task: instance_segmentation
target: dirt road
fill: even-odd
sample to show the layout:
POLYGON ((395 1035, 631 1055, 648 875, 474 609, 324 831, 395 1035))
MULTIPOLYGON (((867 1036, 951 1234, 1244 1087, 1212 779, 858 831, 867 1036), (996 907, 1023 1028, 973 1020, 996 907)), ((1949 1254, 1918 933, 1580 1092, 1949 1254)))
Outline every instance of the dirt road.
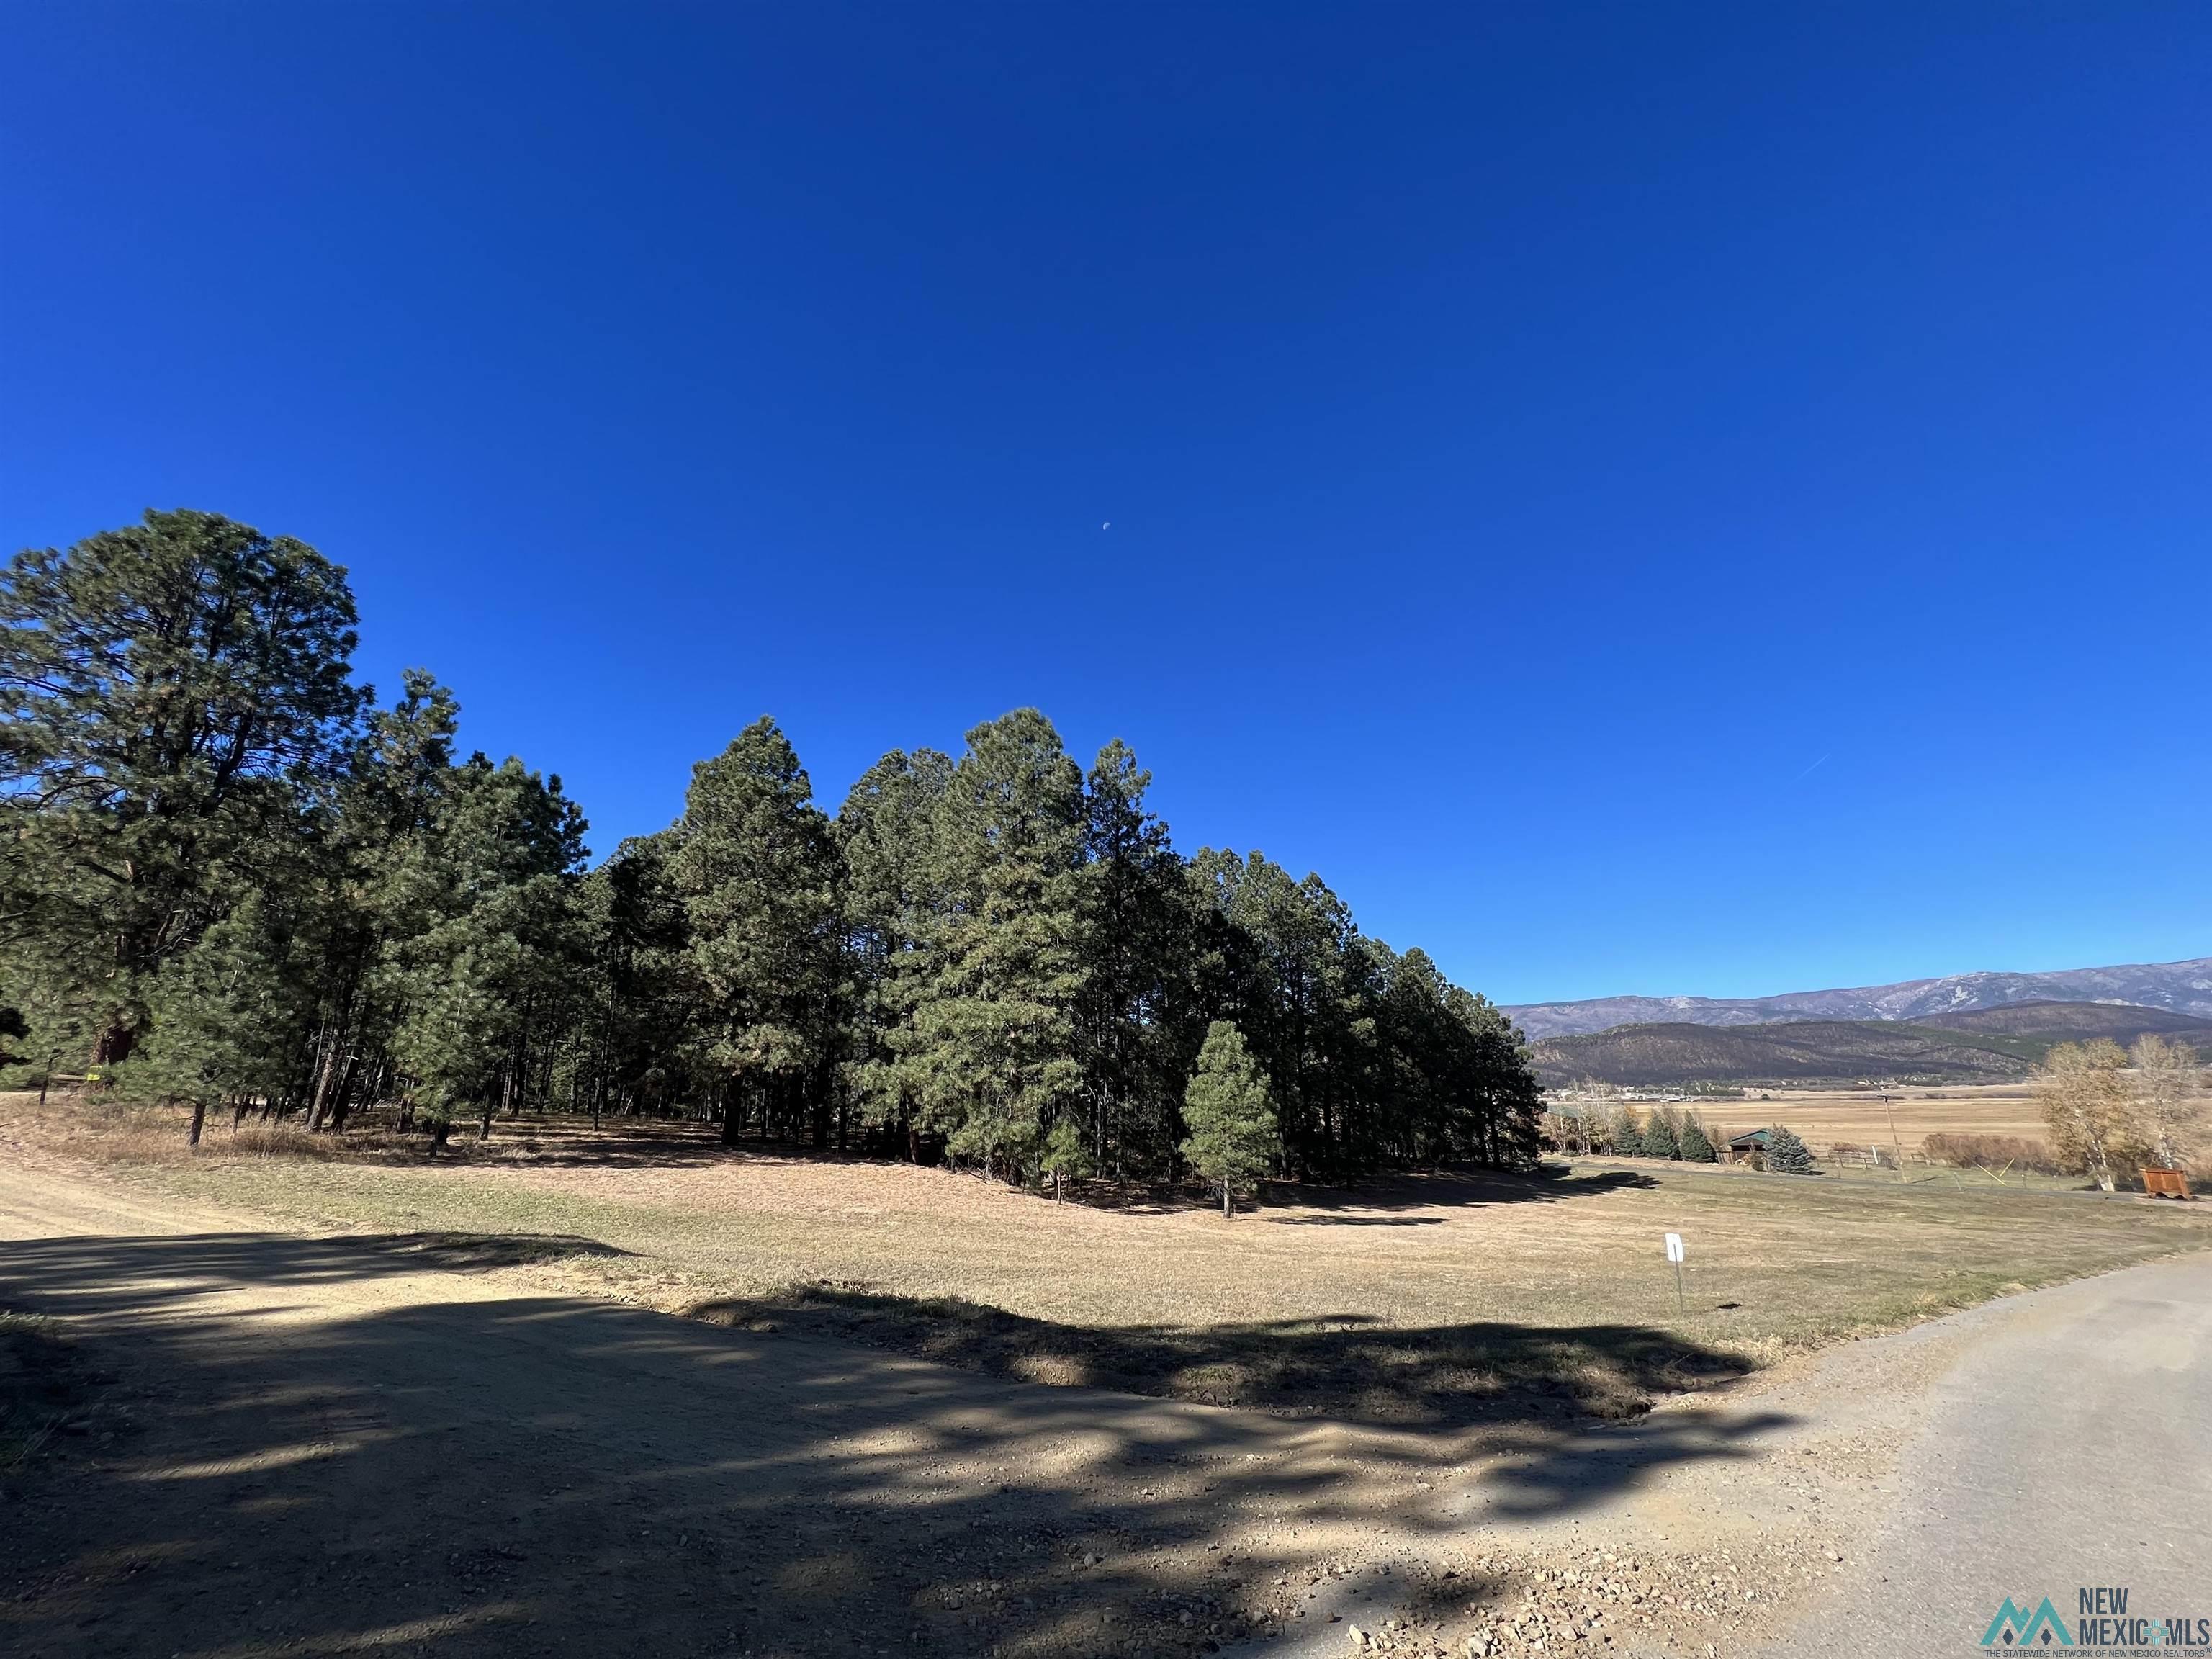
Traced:
MULTIPOLYGON (((1958 1316, 1978 1338, 1917 1402, 1919 1425, 1900 1462, 1896 1497, 1874 1528, 1857 1565, 1807 1618, 1770 1650, 1778 1659, 1861 1649, 1876 1632, 1891 1652, 1964 1653, 1978 1644, 2008 1598, 2033 1618, 2044 1597, 2077 1635, 2082 1588, 2124 1590, 2130 1613, 2154 1620, 2154 1634, 2121 1635, 2109 1646, 2212 1650, 2212 1261, 2198 1255, 2057 1287, 1958 1316), (2186 1616, 2192 1629, 2180 1644, 2171 1643, 2163 1620, 2186 1616)), ((1997 1631, 2000 1646, 2029 1632, 1997 1631)))
POLYGON ((1345 1651, 1344 1624, 1386 1616, 1376 1643, 1401 1653, 1533 1652, 1577 1638, 1613 1653, 1742 1651, 1815 1585, 1857 1570, 1852 1541, 1886 1505, 1903 1401, 1946 1370, 1963 1341, 1951 1321, 1763 1378, 1723 1398, 1684 1399, 1620 1428, 1544 1421, 1461 1436, 1391 1431, 998 1380, 772 1329, 731 1331, 547 1291, 560 1261, 605 1248, 586 1240, 416 1234, 312 1237, 269 1231, 57 1167, 0 1170, 0 1305, 47 1318, 6 1330, 21 1376, 58 1378, 35 1450, 0 1482, 0 1648, 28 1655, 620 1654, 1187 1655, 1226 1647, 1345 1651))

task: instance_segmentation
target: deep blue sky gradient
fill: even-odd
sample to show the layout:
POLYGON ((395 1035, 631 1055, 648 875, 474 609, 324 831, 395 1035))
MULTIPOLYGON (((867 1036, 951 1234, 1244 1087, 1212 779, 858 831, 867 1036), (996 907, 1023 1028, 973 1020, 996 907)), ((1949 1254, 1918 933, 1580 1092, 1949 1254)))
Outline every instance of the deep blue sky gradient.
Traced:
POLYGON ((606 849, 677 813, 691 764, 765 709, 792 732, 827 806, 886 747, 957 744, 966 726, 1024 702, 1046 708, 1080 758, 1118 734, 1148 763, 1180 845, 1232 844, 1326 876, 1374 932, 1506 1001, 1634 991, 1750 994, 1992 967, 2050 968, 2212 953, 2212 9, 2192 5, 568 6, 194 3, 0 10, 0 539, 58 544, 155 506, 201 505, 311 540, 351 568, 365 614, 362 670, 385 689, 419 662, 457 688, 471 744, 562 773, 606 849))

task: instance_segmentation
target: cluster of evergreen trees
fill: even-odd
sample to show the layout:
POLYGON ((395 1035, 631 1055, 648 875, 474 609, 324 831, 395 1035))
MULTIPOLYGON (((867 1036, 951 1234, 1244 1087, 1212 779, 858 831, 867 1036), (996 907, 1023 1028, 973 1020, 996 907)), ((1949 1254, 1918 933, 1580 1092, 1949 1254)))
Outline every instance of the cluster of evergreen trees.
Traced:
POLYGON ((1711 1128, 1695 1111, 1662 1103, 1641 1116, 1626 1103, 1609 1099, 1601 1086, 1586 1080, 1578 1092, 1581 1103, 1570 1113, 1555 1110, 1546 1128, 1548 1140, 1564 1149, 1702 1163, 1717 1163, 1719 1146, 1728 1137, 1711 1128))
MULTIPOLYGON (((21 1011, 16 1049, 35 1063, 80 1054, 112 1085, 208 1110, 294 1112, 320 1130, 371 1102, 394 1099, 441 1138, 454 1121, 531 1107, 715 1115, 731 1139, 747 1131, 969 1162, 1014 1179, 1094 1173, 1152 1178, 1222 1162, 1184 1116, 1200 1051, 1216 1025, 1234 1029, 1240 1078, 1262 1079, 1278 1168, 1304 1176, 1462 1158, 1518 1164, 1536 1151, 1540 1102, 1519 1034, 1490 1003, 1448 982, 1426 956, 1368 939, 1317 876, 1297 881, 1257 854, 1178 854, 1146 800, 1148 776, 1118 741, 1082 772, 1042 714, 1024 708, 974 728, 957 757, 930 750, 885 755, 827 815, 783 732, 763 718, 695 770, 682 818, 586 871, 583 817, 554 777, 456 752, 453 698, 419 672, 384 708, 350 674, 356 614, 343 571, 301 543, 182 511, 13 560, 0 590, 0 1003, 21 1011)), ((1249 1176, 1249 1133, 1228 1161, 1249 1176)))

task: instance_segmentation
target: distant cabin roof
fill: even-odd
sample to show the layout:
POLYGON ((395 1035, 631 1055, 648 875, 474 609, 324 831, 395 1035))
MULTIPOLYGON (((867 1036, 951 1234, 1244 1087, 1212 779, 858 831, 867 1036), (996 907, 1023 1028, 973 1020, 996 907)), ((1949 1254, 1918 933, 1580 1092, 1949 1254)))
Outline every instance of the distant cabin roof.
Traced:
POLYGON ((1769 1133, 1769 1129, 1762 1127, 1731 1138, 1728 1144, 1730 1148, 1739 1150, 1765 1146, 1769 1133))

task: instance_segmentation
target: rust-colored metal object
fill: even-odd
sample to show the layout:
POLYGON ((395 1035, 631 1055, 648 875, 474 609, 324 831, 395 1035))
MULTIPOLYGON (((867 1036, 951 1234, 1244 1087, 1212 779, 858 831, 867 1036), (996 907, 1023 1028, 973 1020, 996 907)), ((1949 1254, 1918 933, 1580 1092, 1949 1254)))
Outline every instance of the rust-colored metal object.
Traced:
POLYGON ((2192 1199, 2186 1177, 2179 1170, 2148 1169, 2142 1171, 2146 1194, 2154 1198, 2171 1198, 2185 1200, 2192 1199))

